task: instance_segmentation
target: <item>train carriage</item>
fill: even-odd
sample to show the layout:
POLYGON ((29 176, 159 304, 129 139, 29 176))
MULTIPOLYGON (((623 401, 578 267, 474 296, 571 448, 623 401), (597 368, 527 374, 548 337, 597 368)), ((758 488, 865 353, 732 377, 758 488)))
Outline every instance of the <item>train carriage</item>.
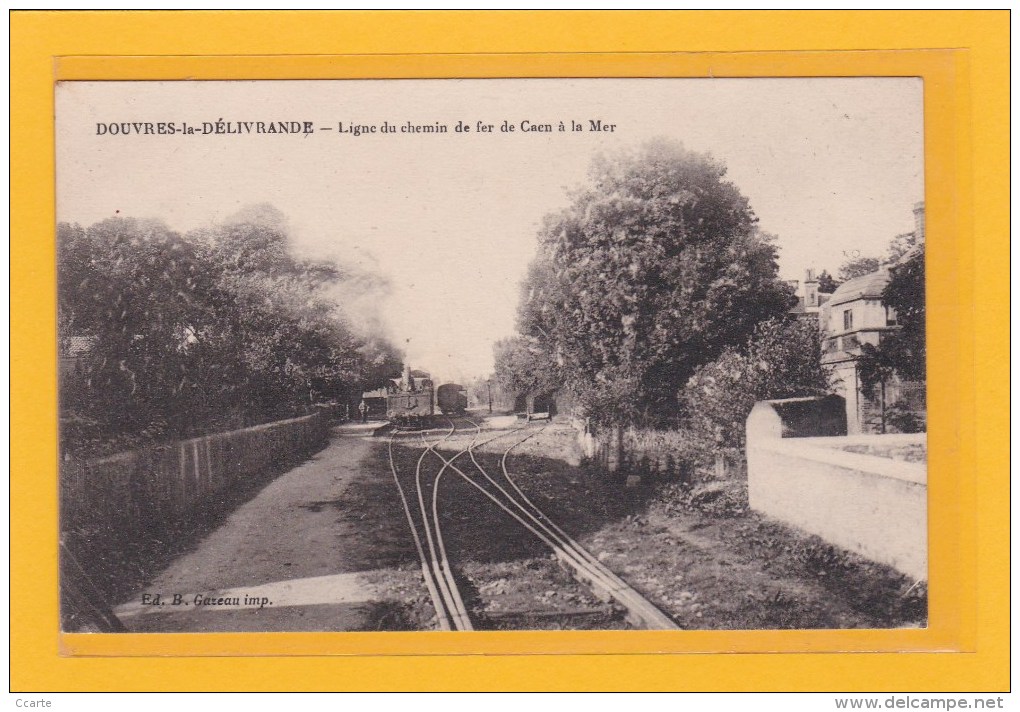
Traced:
POLYGON ((439 386, 436 391, 436 395, 437 405, 443 414, 463 414, 466 410, 468 403, 466 389, 461 385, 449 383, 439 386))

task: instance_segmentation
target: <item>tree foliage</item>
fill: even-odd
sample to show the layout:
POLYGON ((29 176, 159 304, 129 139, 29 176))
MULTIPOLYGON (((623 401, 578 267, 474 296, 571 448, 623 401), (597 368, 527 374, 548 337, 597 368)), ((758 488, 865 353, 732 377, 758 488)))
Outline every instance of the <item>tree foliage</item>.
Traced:
POLYGON ((898 263, 909 253, 918 248, 923 249, 924 240, 920 231, 915 230, 910 232, 897 235, 889 244, 886 262, 892 264, 898 263))
POLYGON ((907 380, 921 381, 926 379, 926 344, 925 251, 922 243, 910 258, 891 268, 891 278, 883 293, 883 301, 895 310, 901 329, 895 334, 894 345, 897 352, 896 369, 907 380))
POLYGON ((181 437, 288 416, 314 401, 343 398, 400 371, 400 354, 380 334, 357 334, 348 324, 339 304, 329 298, 329 286, 345 278, 338 265, 300 260, 292 252, 284 216, 271 207, 259 205, 212 227, 181 236, 158 221, 116 217, 88 227, 61 224, 58 229, 58 297, 62 348, 66 351, 72 336, 87 337, 88 349, 78 360, 79 375, 64 380, 61 395, 62 416, 69 429, 66 445, 75 446, 75 424, 89 423, 92 439, 101 442, 181 437))
POLYGON ((562 386, 562 377, 557 366, 540 341, 532 337, 512 337, 495 342, 494 349, 496 381, 503 393, 519 394, 544 394, 555 390, 562 386))
POLYGON ((848 260, 841 266, 838 274, 838 278, 840 283, 877 271, 881 267, 881 262, 878 258, 872 257, 859 257, 848 260))
POLYGON ((822 395, 829 390, 829 377, 821 365, 820 338, 817 323, 781 318, 766 321, 758 325, 745 348, 727 348, 718 359, 698 369, 685 386, 681 400, 687 425, 704 440, 712 441, 719 435, 726 446, 743 446, 745 422, 756 401, 768 399, 822 395))
POLYGON ((922 243, 909 258, 890 269, 890 280, 883 292, 883 303, 895 310, 899 329, 885 336, 877 348, 872 346, 864 349, 858 364, 859 374, 863 385, 868 388, 887 380, 895 374, 907 381, 926 381, 926 345, 925 258, 924 247, 922 243))
POLYGON ((818 289, 819 293, 833 294, 839 286, 840 282, 830 275, 827 270, 823 270, 818 276, 818 289))
POLYGON ((725 349, 745 343, 759 321, 783 313, 792 303, 791 291, 777 276, 776 250, 771 237, 761 232, 746 198, 725 177, 725 167, 708 156, 690 152, 675 142, 654 141, 633 152, 597 159, 591 168, 589 184, 573 191, 571 206, 546 218, 540 232, 540 252, 527 277, 519 317, 519 329, 524 336, 536 340, 560 369, 576 398, 595 422, 661 422, 675 417, 678 393, 697 367, 718 357, 725 349))

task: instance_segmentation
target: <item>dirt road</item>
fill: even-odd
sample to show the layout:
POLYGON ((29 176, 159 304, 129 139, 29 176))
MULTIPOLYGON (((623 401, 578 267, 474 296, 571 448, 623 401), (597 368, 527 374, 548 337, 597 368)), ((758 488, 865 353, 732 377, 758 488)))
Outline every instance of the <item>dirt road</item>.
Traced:
POLYGON ((275 480, 230 515, 223 524, 115 610, 131 631, 215 632, 224 631, 338 631, 428 628, 426 607, 418 563, 402 519, 391 515, 400 508, 392 482, 378 476, 380 468, 373 463, 384 446, 380 441, 336 431, 326 449, 275 480), (375 506, 363 506, 370 499, 375 506))

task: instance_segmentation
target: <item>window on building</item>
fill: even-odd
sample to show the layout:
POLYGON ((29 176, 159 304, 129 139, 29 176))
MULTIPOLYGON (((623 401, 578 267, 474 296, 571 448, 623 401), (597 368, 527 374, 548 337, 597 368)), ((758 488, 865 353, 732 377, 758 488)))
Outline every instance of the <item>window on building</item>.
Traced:
POLYGON ((895 309, 887 306, 886 309, 886 318, 887 326, 893 326, 897 325, 897 317, 895 309))
POLYGON ((848 331, 853 329, 853 311, 849 309, 843 311, 843 327, 844 331, 848 331))

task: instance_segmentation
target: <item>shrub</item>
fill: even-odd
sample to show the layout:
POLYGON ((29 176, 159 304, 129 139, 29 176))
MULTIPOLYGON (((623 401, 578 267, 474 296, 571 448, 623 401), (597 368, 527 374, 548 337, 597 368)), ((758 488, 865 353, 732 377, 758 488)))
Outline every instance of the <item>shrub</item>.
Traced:
POLYGON ((817 325, 797 320, 771 319, 759 324, 746 347, 742 350, 728 349, 717 360, 698 369, 681 393, 681 402, 688 425, 699 438, 716 446, 742 448, 744 444, 744 424, 755 402, 760 400, 824 394, 828 388, 829 378, 821 366, 820 341, 817 325))

